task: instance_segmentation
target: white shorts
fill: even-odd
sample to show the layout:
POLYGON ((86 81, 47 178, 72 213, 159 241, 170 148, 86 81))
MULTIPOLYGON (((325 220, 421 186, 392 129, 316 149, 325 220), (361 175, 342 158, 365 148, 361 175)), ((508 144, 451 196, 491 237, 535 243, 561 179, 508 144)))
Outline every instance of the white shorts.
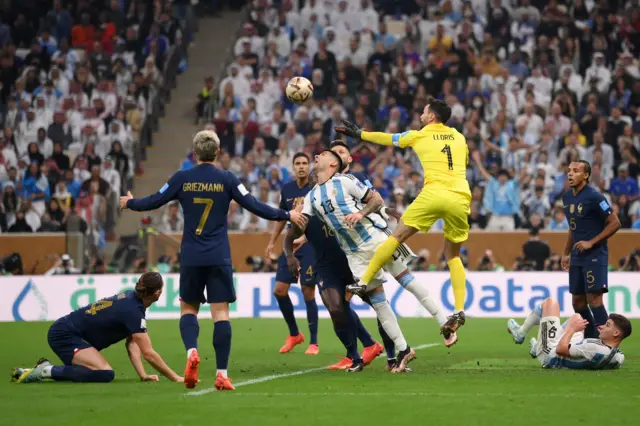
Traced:
MULTIPOLYGON (((363 276, 371 261, 378 247, 388 239, 389 234, 382 230, 375 229, 372 233, 372 238, 367 242, 361 245, 356 252, 351 252, 346 254, 350 268, 354 275, 359 279, 363 276)), ((386 281, 384 271, 389 272, 394 278, 407 269, 407 264, 417 256, 412 251, 405 243, 398 247, 393 256, 376 274, 369 284, 369 288, 376 288, 386 281)))
MULTIPOLYGON (((541 319, 538 334, 538 339, 536 349, 535 347, 536 358, 544 368, 550 360, 559 356, 556 353, 556 348, 564 334, 564 329, 559 317, 548 316, 541 319)), ((584 340, 583 332, 573 334, 571 341, 572 344, 584 340)))

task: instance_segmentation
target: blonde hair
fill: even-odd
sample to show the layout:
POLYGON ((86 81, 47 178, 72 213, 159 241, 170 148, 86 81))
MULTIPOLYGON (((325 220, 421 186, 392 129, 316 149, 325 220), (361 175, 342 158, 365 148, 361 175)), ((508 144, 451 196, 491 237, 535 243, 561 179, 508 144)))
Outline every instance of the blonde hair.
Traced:
POLYGON ((197 133, 193 140, 193 151, 198 160, 202 162, 211 162, 215 161, 220 144, 219 138, 216 132, 212 130, 204 130, 197 133))

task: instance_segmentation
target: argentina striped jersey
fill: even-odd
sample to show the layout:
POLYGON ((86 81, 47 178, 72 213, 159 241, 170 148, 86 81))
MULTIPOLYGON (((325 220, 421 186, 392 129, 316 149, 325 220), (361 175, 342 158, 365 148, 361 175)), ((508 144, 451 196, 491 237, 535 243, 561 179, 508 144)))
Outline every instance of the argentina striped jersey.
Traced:
POLYGON ((333 230, 338 241, 345 252, 355 252, 362 245, 370 240, 375 229, 386 229, 388 223, 377 213, 373 213, 364 218, 353 228, 347 228, 344 217, 362 210, 364 205, 363 201, 367 196, 370 189, 353 176, 349 175, 336 174, 323 184, 318 184, 306 195, 302 213, 310 217, 315 215, 322 220, 325 224, 333 230))

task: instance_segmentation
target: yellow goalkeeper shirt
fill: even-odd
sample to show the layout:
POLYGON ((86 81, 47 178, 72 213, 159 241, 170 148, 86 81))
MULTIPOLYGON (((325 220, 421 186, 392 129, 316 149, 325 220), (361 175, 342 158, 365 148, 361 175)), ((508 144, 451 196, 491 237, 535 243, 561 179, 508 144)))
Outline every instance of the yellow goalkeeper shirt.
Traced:
POLYGON ((414 149, 423 167, 424 173, 424 187, 431 189, 444 189, 464 194, 471 195, 468 182, 466 178, 466 170, 469 153, 465 137, 455 129, 439 123, 427 125, 420 130, 393 134, 363 131, 361 135, 362 140, 382 145, 391 146, 402 148, 410 147, 414 149))

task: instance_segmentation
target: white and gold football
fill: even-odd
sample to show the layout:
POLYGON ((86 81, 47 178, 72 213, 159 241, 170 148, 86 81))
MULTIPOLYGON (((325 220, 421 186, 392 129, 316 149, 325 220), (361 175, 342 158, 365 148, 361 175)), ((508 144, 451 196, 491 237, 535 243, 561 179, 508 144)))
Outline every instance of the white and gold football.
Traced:
POLYGON ((297 104, 301 104, 312 98, 314 90, 311 82, 307 79, 303 77, 293 77, 287 84, 286 89, 285 89, 287 98, 291 101, 297 104))

